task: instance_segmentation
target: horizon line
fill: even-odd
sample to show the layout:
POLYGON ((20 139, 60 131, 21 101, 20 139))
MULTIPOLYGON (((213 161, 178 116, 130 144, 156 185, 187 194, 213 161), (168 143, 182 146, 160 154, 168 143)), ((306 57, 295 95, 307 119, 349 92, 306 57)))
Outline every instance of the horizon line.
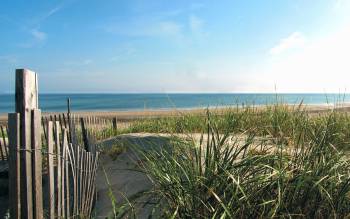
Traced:
MULTIPOLYGON (((120 94, 165 94, 163 95, 172 94, 337 94, 341 95, 350 94, 350 92, 39 92, 39 95, 45 95, 58 94, 62 95, 67 94, 109 94, 115 95, 120 94)), ((2 92, 4 93, 0 93, 0 95, 13 95, 16 93, 14 92, 2 92)))

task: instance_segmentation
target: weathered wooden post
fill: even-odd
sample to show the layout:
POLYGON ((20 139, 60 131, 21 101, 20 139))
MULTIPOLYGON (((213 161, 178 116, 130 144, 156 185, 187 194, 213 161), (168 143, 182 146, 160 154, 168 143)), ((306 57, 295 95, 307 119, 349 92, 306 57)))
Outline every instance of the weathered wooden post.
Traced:
MULTIPOLYGON (((17 203, 18 201, 11 202, 11 212, 14 216, 14 218, 43 218, 42 182, 42 169, 41 146, 41 112, 38 108, 38 82, 36 73, 26 69, 16 69, 16 93, 15 97, 16 103, 16 114, 9 114, 9 123, 11 127, 9 131, 11 152, 10 152, 11 162, 9 172, 13 170, 15 175, 18 171, 20 173, 15 180, 12 175, 9 181, 10 190, 15 194, 19 191, 20 203, 17 203), (18 142, 17 136, 20 138, 18 142), (20 212, 14 212, 20 210, 20 212)), ((18 198, 17 196, 12 198, 18 198)))
POLYGON ((68 116, 71 112, 71 102, 70 98, 67 98, 67 110, 68 116))
POLYGON ((83 117, 81 119, 80 117, 81 128, 83 140, 84 146, 84 148, 86 151, 90 151, 90 142, 89 142, 87 130, 85 125, 85 121, 83 117))
POLYGON ((72 126, 73 126, 71 119, 71 102, 70 98, 67 98, 67 111, 68 127, 68 136, 69 142, 73 142, 72 126))
POLYGON ((117 133, 117 117, 115 117, 114 119, 113 117, 112 123, 114 134, 115 136, 117 133))

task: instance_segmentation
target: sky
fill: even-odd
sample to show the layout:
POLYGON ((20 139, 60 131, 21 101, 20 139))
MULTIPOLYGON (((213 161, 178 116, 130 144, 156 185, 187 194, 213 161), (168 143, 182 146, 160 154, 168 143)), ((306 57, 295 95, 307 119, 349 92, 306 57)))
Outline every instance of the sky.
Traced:
POLYGON ((0 9, 0 94, 14 92, 15 68, 28 68, 38 73, 39 81, 39 89, 41 93, 198 93, 282 92, 305 93, 345 92, 350 91, 350 0, 317 0, 313 1, 299 0, 220 0, 216 1, 164 0, 55 0, 1 0, 0 9))

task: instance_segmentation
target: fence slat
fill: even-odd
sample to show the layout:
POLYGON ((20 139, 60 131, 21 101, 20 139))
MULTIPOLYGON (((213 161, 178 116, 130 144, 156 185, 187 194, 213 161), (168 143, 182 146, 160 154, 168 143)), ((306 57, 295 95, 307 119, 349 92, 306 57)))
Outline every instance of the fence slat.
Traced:
POLYGON ((78 144, 77 140, 76 131, 76 125, 75 116, 73 113, 73 118, 70 123, 71 135, 70 133, 72 140, 72 144, 76 145, 78 144))
POLYGON ((79 210, 81 213, 82 208, 83 196, 83 168, 84 152, 86 152, 82 149, 80 149, 80 153, 79 168, 79 194, 80 192, 79 199, 79 210))
POLYGON ((61 182, 62 188, 61 192, 62 192, 61 196, 62 204, 62 216, 66 218, 66 204, 65 206, 66 200, 65 188, 66 189, 65 183, 66 183, 65 179, 66 173, 65 174, 66 167, 66 163, 65 159, 66 155, 66 149, 68 145, 66 129, 63 128, 62 131, 62 145, 61 164, 61 168, 62 166, 61 173, 61 182))
POLYGON ((87 188, 88 190, 89 176, 89 156, 90 152, 85 152, 85 162, 84 160, 85 166, 84 164, 85 168, 85 175, 84 192, 84 200, 83 204, 84 202, 83 209, 84 215, 88 216, 87 215, 87 214, 86 203, 87 203, 89 199, 88 198, 88 192, 87 188))
POLYGON ((21 127, 23 128, 21 131, 21 151, 20 155, 21 159, 20 164, 21 162, 21 191, 26 191, 20 194, 24 195, 21 198, 21 215, 29 219, 33 219, 33 207, 32 176, 32 168, 31 133, 31 112, 25 112, 23 121, 21 118, 21 127))
POLYGON ((2 148, 5 148, 5 144, 4 146, 3 144, 0 139, 0 160, 5 160, 4 151, 3 152, 4 149, 2 148))
POLYGON ((45 122, 45 118, 43 117, 41 121, 42 125, 42 129, 43 131, 45 142, 47 141, 47 136, 48 138, 47 133, 47 127, 45 122))
MULTIPOLYGON (((67 142, 67 146, 65 148, 65 158, 64 156, 66 171, 65 169, 66 177, 66 218, 70 218, 71 217, 70 206, 70 174, 69 164, 70 166, 68 159, 68 153, 69 147, 67 142)), ((67 136, 67 131, 66 134, 67 136)))
POLYGON ((85 193, 84 191, 85 187, 86 171, 85 172, 86 168, 86 165, 82 165, 85 164, 86 156, 86 151, 84 150, 82 151, 81 168, 82 166, 81 171, 82 175, 81 182, 81 200, 80 213, 81 211, 82 215, 84 215, 83 206, 84 206, 85 198, 85 193))
POLYGON ((68 154, 71 170, 73 182, 73 206, 72 213, 73 215, 77 215, 76 212, 77 212, 76 208, 77 210, 77 176, 76 172, 75 149, 73 149, 73 145, 71 144, 69 144, 68 150, 68 154))
POLYGON ((87 159, 87 165, 86 163, 87 169, 87 174, 88 174, 87 178, 86 195, 86 200, 84 204, 84 213, 85 211, 87 216, 88 214, 88 204, 91 197, 89 191, 90 193, 90 189, 91 179, 92 181, 91 176, 91 170, 92 172, 91 163, 92 159, 91 159, 92 157, 90 152, 86 153, 88 154, 87 159))
POLYGON ((80 167, 80 147, 76 147, 76 156, 77 154, 76 161, 76 171, 77 191, 76 202, 77 200, 76 213, 74 214, 78 215, 79 214, 80 200, 80 194, 81 196, 80 189, 80 178, 81 180, 80 172, 81 174, 80 167))
MULTIPOLYGON (((90 193, 92 197, 96 197, 97 193, 96 195, 96 182, 95 184, 97 170, 99 157, 99 152, 96 152, 95 155, 94 159, 94 163, 92 175, 93 184, 91 193, 90 193)), ((92 198, 88 201, 90 201, 89 210, 89 215, 91 215, 92 211, 93 204, 95 200, 96 199, 92 198)))
POLYGON ((61 191, 62 185, 61 176, 62 178, 61 171, 61 154, 60 139, 59 134, 60 126, 59 122, 55 120, 55 127, 56 145, 56 160, 57 164, 56 168, 57 178, 56 185, 57 185, 56 189, 57 195, 57 216, 58 218, 62 217, 61 200, 61 191))
POLYGON ((3 143, 2 145, 4 158, 3 160, 6 160, 8 157, 8 149, 7 151, 8 147, 8 144, 7 144, 5 135, 4 126, 1 126, 1 131, 3 143))
POLYGON ((115 117, 114 119, 113 117, 112 124, 112 125, 114 133, 112 134, 116 135, 117 133, 117 117, 115 117))
POLYGON ((9 156, 10 154, 9 161, 9 176, 9 195, 10 217, 16 219, 21 218, 21 206, 20 183, 20 127, 20 115, 17 113, 10 113, 8 116, 8 125, 11 132, 7 132, 9 140, 9 156))
POLYGON ((7 159, 8 157, 8 138, 7 138, 7 142, 6 140, 5 133, 7 133, 7 136, 8 136, 7 127, 2 126, 1 129, 2 134, 3 138, 3 142, 5 147, 5 155, 7 159))
POLYGON ((85 124, 86 124, 84 118, 82 118, 80 119, 81 127, 82 136, 83 138, 84 148, 87 152, 89 149, 89 143, 88 136, 85 124))
POLYGON ((43 217, 43 199, 42 194, 43 196, 42 189, 42 155, 41 146, 42 148, 41 139, 41 111, 36 109, 32 111, 32 123, 31 121, 32 127, 32 146, 33 154, 32 158, 33 158, 32 162, 33 166, 33 188, 34 194, 33 198, 34 208, 34 218, 38 219, 42 219, 43 217))
POLYGON ((48 150, 47 157, 48 181, 49 201, 48 199, 49 207, 49 218, 54 218, 56 214, 55 207, 55 187, 54 168, 54 144, 53 133, 54 135, 53 128, 53 123, 54 122, 50 121, 47 124, 47 152, 48 150))

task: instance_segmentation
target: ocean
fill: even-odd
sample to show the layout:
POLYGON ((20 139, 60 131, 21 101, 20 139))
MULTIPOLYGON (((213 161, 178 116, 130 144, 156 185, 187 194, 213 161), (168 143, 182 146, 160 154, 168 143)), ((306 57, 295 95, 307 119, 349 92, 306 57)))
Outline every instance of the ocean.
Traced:
MULTIPOLYGON (((39 101, 40 109, 45 112, 63 112, 67 110, 67 98, 71 98, 71 107, 72 111, 132 111, 155 110, 200 108, 213 107, 233 106, 240 105, 262 105, 280 102, 291 104, 298 104, 302 101, 306 104, 330 104, 350 102, 350 95, 348 94, 289 94, 269 94, 247 93, 241 94, 237 93, 203 94, 169 94, 160 93, 156 94, 39 94, 39 101)), ((14 112, 14 94, 0 94, 0 113, 14 112)))

